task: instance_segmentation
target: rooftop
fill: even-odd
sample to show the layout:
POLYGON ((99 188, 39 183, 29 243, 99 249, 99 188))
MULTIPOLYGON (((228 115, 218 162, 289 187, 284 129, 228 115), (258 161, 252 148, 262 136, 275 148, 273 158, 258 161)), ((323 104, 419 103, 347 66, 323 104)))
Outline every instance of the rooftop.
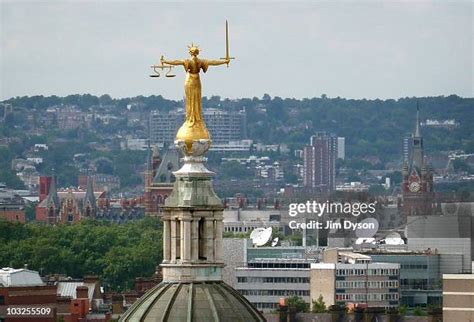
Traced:
POLYGON ((262 315, 238 292, 223 282, 196 282, 194 283, 161 283, 152 289, 135 303, 122 317, 120 321, 192 321, 223 321, 242 322, 265 321, 262 315))
POLYGON ((33 271, 26 268, 16 269, 8 267, 0 268, 0 286, 7 287, 12 287, 35 286, 43 286, 45 285, 37 271, 33 271))
POLYGON ((96 285, 95 283, 88 283, 73 281, 74 282, 65 281, 61 281, 57 283, 57 294, 64 297, 70 297, 74 299, 76 299, 76 288, 79 286, 84 286, 88 287, 88 298, 90 302, 93 298, 94 292, 96 285))

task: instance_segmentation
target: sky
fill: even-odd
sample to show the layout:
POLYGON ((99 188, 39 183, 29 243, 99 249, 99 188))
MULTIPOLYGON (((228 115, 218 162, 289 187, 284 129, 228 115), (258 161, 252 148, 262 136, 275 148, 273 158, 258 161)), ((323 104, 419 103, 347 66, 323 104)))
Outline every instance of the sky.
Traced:
POLYGON ((184 69, 174 69, 175 78, 150 78, 151 65, 158 62, 161 55, 168 59, 188 58, 187 45, 194 43, 200 45, 202 58, 215 59, 225 56, 225 20, 229 21, 230 54, 235 57, 228 69, 224 66, 212 67, 202 76, 203 96, 219 95, 223 98, 262 97, 265 93, 283 98, 329 97, 380 99, 420 96, 456 95, 473 98, 473 3, 469 1, 248 1, 241 2, 217 1, 152 2, 146 1, 38 1, 33 2, 0 0, 0 99, 28 95, 108 94, 116 98, 152 94, 180 100, 183 96, 184 69))

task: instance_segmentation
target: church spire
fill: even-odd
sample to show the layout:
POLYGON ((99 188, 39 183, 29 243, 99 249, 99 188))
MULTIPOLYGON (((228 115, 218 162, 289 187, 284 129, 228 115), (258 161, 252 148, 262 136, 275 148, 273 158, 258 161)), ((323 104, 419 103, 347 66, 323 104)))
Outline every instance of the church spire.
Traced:
POLYGON ((420 127, 419 110, 419 104, 417 101, 417 108, 416 121, 415 132, 414 137, 421 137, 420 127))
POLYGON ((96 210, 96 199, 94 194, 92 177, 88 174, 87 181, 87 186, 86 193, 84 199, 84 215, 87 217, 91 216, 95 216, 96 210))
POLYGON ((60 199, 57 192, 56 185, 56 179, 54 169, 52 171, 51 183, 50 183, 48 195, 46 199, 46 206, 47 210, 48 223, 52 224, 56 223, 59 219, 59 214, 61 205, 60 203, 60 199))
POLYGON ((420 171, 423 167, 424 162, 423 139, 421 135, 420 126, 419 109, 418 102, 417 104, 417 109, 416 120, 415 133, 413 134, 412 141, 412 154, 411 167, 415 167, 416 168, 420 171))
POLYGON ((54 207, 55 209, 59 209, 60 207, 60 201, 59 197, 57 193, 56 182, 56 177, 53 168, 51 182, 49 188, 49 194, 48 194, 46 203, 48 208, 54 207))

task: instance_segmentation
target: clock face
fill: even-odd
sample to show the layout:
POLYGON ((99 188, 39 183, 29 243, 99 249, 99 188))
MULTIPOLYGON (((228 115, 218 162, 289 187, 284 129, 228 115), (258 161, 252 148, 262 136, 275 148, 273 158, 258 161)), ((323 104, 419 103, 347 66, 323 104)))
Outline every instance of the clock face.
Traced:
POLYGON ((420 184, 417 182, 411 182, 409 185, 409 190, 412 192, 418 192, 420 189, 420 184))

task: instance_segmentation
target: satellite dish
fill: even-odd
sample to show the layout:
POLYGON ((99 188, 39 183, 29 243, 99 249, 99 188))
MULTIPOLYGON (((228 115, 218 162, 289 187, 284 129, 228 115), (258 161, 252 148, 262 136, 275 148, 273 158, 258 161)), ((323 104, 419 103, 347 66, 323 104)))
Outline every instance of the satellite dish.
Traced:
POLYGON ((375 238, 358 238, 355 243, 356 245, 367 244, 371 244, 375 242, 375 238))
POLYGON ((393 232, 392 232, 385 237, 385 244, 390 245, 403 245, 405 244, 399 233, 393 232))
POLYGON ((355 233, 356 237, 361 238, 372 238, 377 232, 379 228, 379 224, 377 220, 374 218, 366 218, 358 223, 361 228, 356 228, 355 233))
POLYGON ((253 245, 258 247, 261 246, 265 245, 270 239, 272 234, 272 228, 270 227, 268 228, 257 228, 252 231, 250 235, 250 237, 252 240, 253 245))
POLYGON ((272 247, 274 247, 278 244, 279 240, 279 237, 275 237, 277 238, 274 238, 271 244, 272 247))

